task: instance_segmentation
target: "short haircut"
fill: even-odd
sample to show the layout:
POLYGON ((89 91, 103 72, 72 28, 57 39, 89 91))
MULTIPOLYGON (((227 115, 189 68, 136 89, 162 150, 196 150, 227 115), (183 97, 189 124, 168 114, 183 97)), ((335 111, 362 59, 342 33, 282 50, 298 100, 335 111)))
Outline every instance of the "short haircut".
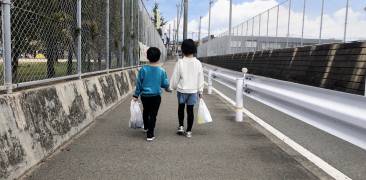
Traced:
POLYGON ((154 47, 150 47, 147 51, 147 59, 151 62, 155 62, 159 61, 161 54, 160 50, 159 49, 159 48, 154 47))
POLYGON ((187 56, 188 55, 196 54, 197 52, 197 48, 194 41, 191 39, 187 39, 183 41, 181 47, 182 53, 187 56))

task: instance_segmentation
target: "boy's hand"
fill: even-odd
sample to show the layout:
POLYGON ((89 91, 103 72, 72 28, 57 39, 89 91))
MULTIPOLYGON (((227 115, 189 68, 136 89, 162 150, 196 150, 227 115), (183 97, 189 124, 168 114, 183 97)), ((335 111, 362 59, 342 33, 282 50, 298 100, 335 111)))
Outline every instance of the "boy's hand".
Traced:
POLYGON ((201 98, 203 98, 203 94, 201 93, 199 93, 199 98, 203 99, 201 98))
POLYGON ((165 88, 165 91, 169 93, 171 93, 173 90, 169 88, 165 88))
POLYGON ((138 101, 138 98, 134 97, 131 99, 134 101, 138 101))

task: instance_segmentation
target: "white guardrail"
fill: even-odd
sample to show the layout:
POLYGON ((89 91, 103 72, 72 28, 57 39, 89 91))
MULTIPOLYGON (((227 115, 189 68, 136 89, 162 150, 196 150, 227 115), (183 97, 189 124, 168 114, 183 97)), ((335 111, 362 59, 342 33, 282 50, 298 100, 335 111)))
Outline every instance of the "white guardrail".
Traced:
POLYGON ((210 94, 212 87, 212 79, 217 78, 221 81, 230 82, 222 84, 236 90, 236 103, 237 115, 236 120, 241 121, 243 117, 238 114, 242 114, 244 96, 249 97, 304 122, 335 136, 362 148, 366 150, 366 97, 357 95, 351 94, 320 88, 284 81, 264 77, 248 74, 246 74, 247 70, 245 68, 243 73, 235 72, 209 65, 203 65, 208 78, 208 89, 210 94), (230 83, 236 83, 236 87, 230 85, 230 83))

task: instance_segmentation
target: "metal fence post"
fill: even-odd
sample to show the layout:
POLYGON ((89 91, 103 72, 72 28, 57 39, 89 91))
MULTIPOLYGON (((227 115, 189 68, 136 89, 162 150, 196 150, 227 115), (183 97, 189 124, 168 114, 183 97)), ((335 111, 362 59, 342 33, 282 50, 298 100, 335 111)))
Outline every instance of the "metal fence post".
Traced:
POLYGON ((78 31, 77 42, 77 72, 79 76, 79 79, 81 79, 82 70, 81 69, 82 63, 81 65, 81 60, 82 54, 81 56, 82 47, 81 42, 82 44, 81 33, 81 11, 82 9, 81 4, 81 0, 77 0, 77 27, 78 31))
POLYGON ((269 49, 269 20, 270 10, 268 10, 267 13, 267 24, 266 37, 267 41, 266 42, 268 47, 265 48, 268 49, 269 49))
POLYGON ((278 4, 277 8, 277 12, 276 23, 276 36, 275 40, 276 38, 275 43, 278 48, 279 47, 278 44, 278 35, 279 21, 279 15, 280 7, 278 4))
POLYGON ((241 44, 239 45, 241 45, 240 52, 243 53, 244 51, 244 45, 245 41, 243 44, 243 41, 244 37, 243 39, 244 33, 244 23, 242 23, 241 30, 240 40, 241 44))
POLYGON ((290 47, 289 46, 290 29, 291 14, 291 10, 292 0, 289 0, 288 15, 288 26, 287 33, 286 44, 286 48, 290 47))
POLYGON ((246 23, 247 27, 246 25, 246 29, 245 42, 244 40, 245 46, 245 52, 248 52, 247 43, 248 36, 249 24, 249 20, 247 20, 246 23))
POLYGON ((321 44, 322 33, 323 23, 324 7, 324 0, 322 0, 321 13, 321 19, 320 24, 319 37, 318 44, 321 44))
POLYGON ((11 43, 11 0, 3 0, 2 2, 1 0, 2 10, 2 18, 3 24, 2 22, 3 35, 2 33, 3 38, 4 60, 5 65, 4 68, 4 84, 7 90, 7 93, 12 93, 12 88, 13 90, 12 83, 12 64, 11 43))
POLYGON ((303 0, 303 12, 302 23, 302 27, 301 42, 301 46, 305 45, 304 44, 303 42, 304 40, 304 35, 305 21, 306 6, 306 0, 303 0))
POLYGON ((121 66, 124 67, 125 65, 125 48, 126 50, 125 45, 125 0, 121 0, 121 7, 122 5, 121 9, 122 13, 121 11, 121 22, 122 20, 121 25, 122 30, 121 33, 121 45, 122 49, 121 56, 121 66))
POLYGON ((109 33, 110 33, 109 26, 110 26, 109 21, 110 8, 109 7, 109 0, 106 0, 106 69, 109 74, 110 63, 109 50, 109 44, 110 40, 109 33))
POLYGON ((343 42, 346 42, 347 34, 348 17, 349 5, 349 0, 347 0, 346 9, 345 20, 344 35, 343 42))
POLYGON ((208 73, 208 94, 212 94, 212 70, 209 70, 208 73))
POLYGON ((254 52, 256 47, 252 47, 254 46, 254 25, 255 17, 253 17, 252 24, 252 33, 251 37, 252 35, 251 47, 253 52, 254 52))
POLYGON ((260 40, 261 36, 261 22, 262 14, 259 14, 259 31, 258 29, 259 32, 258 33, 257 46, 256 50, 261 50, 262 48, 262 41, 260 40))

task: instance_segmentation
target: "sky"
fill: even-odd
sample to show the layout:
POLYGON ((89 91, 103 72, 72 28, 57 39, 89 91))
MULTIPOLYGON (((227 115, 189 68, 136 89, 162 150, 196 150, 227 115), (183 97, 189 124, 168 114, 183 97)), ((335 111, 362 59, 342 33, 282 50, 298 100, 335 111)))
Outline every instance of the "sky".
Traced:
MULTIPOLYGON (((265 11, 274 7, 280 4, 279 32, 279 36, 286 36, 287 33, 288 11, 289 4, 287 0, 233 0, 233 31, 238 34, 245 35, 246 33, 250 34, 253 28, 253 34, 257 35, 261 32, 261 35, 266 34, 267 19, 268 15, 265 11), (259 31, 259 17, 257 15, 264 12, 260 18, 261 31, 259 31), (248 24, 248 32, 246 32, 247 25, 245 21, 251 19, 248 24), (257 16, 254 20, 254 26, 252 29, 252 18, 257 16), (234 26, 239 25, 237 30, 234 26)), ((345 19, 346 7, 347 0, 325 0, 324 7, 323 29, 322 38, 330 38, 343 39, 345 19)), ((347 33, 347 41, 355 40, 366 39, 366 33, 364 33, 366 26, 366 0, 349 0, 350 4, 347 33)), ((199 26, 199 17, 202 16, 202 36, 207 36, 208 26, 208 8, 209 0, 189 0, 189 10, 188 37, 197 39, 199 26)), ((306 6, 304 36, 308 38, 319 38, 321 6, 321 0, 306 0, 306 6)), ((212 13, 211 32, 216 36, 223 32, 228 30, 229 22, 229 0, 215 0, 212 9, 212 13)), ((303 4, 304 0, 292 0, 290 24, 290 36, 297 37, 301 36, 302 30, 303 4)), ((182 0, 156 0, 159 4, 162 15, 168 22, 165 28, 165 32, 168 32, 169 23, 173 29, 174 18, 176 20, 176 4, 182 0)), ((269 11, 269 18, 268 22, 269 35, 275 35, 276 25, 277 9, 275 8, 269 11)), ((154 0, 144 0, 149 10, 153 7, 154 0)))

